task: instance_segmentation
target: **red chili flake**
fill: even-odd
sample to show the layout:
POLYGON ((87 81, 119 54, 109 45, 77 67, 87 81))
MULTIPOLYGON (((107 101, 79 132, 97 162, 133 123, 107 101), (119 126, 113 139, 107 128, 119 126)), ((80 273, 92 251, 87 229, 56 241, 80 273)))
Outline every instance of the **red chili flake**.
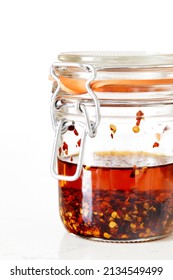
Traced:
POLYGON ((73 157, 70 157, 70 161, 72 162, 73 161, 73 157))
POLYGON ((75 127, 74 125, 70 125, 68 128, 69 131, 74 131, 75 127))
POLYGON ((62 148, 60 146, 59 151, 59 156, 60 156, 62 152, 62 148))
POLYGON ((77 146, 79 146, 79 148, 81 144, 81 140, 80 138, 77 142, 77 146))
POLYGON ((157 142, 156 141, 153 145, 153 148, 158 147, 159 147, 159 143, 157 142))
POLYGON ((163 202, 169 198, 171 198, 171 195, 167 193, 161 193, 156 197, 156 201, 163 202))
POLYGON ((74 128, 74 133, 77 137, 79 135, 78 131, 75 129, 74 128))
POLYGON ((145 115, 144 114, 142 111, 138 111, 136 114, 137 117, 141 117, 145 115))
POLYGON ((63 151, 68 150, 68 144, 65 142, 63 142, 63 146, 62 147, 63 151))
POLYGON ((138 111, 136 114, 136 126, 139 126, 142 119, 143 119, 144 113, 142 111, 138 111))
POLYGON ((163 130, 163 133, 170 129, 170 127, 169 126, 165 126, 163 130))
POLYGON ((73 131, 76 136, 80 135, 79 134, 74 125, 70 125, 68 128, 69 131, 73 131))
POLYGON ((111 137, 113 140, 113 133, 111 133, 111 137))
POLYGON ((118 214, 117 218, 120 217, 118 218, 123 218, 123 216, 124 216, 122 211, 119 209, 117 211, 117 216, 118 214))
POLYGON ((136 126, 139 126, 141 121, 141 119, 138 119, 136 122, 136 126))

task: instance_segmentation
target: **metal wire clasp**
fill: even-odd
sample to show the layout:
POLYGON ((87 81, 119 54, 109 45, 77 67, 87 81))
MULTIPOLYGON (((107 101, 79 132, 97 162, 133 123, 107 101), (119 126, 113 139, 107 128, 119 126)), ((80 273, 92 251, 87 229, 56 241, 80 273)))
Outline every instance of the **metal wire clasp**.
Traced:
POLYGON ((91 88, 90 83, 95 79, 96 75, 95 68, 91 65, 87 64, 69 63, 56 62, 51 66, 50 73, 51 75, 57 83, 57 87, 52 97, 51 106, 51 113, 53 126, 55 130, 55 139, 53 147, 53 151, 51 165, 51 172, 54 177, 59 180, 73 181, 78 179, 80 175, 82 170, 82 165, 84 148, 86 136, 87 133, 91 137, 95 137, 97 128, 100 122, 101 117, 100 112, 100 105, 99 101, 97 97, 91 88), (81 138, 81 144, 80 149, 77 166, 75 174, 71 176, 62 175, 58 174, 57 157, 58 159, 58 145, 61 141, 60 137, 63 132, 64 127, 66 120, 62 119, 57 122, 54 113, 57 110, 56 105, 56 100, 58 95, 60 91, 60 81, 59 76, 57 71, 59 67, 63 68, 76 67, 81 69, 91 74, 90 78, 86 82, 86 92, 90 95, 94 102, 95 110, 95 121, 91 121, 86 107, 79 99, 75 106, 77 111, 84 115, 85 123, 80 122, 80 125, 83 126, 83 134, 81 138))
MULTIPOLYGON (((95 108, 95 122, 91 122, 90 120, 91 125, 90 126, 90 138, 92 134, 91 132, 91 128, 93 131, 93 135, 95 134, 94 132, 98 126, 100 122, 101 117, 100 116, 100 104, 98 99, 96 95, 93 91, 90 86, 90 83, 94 80, 96 76, 96 72, 94 67, 93 66, 88 64, 70 63, 55 62, 51 67, 50 72, 51 75, 57 83, 58 86, 57 87, 52 97, 51 108, 54 109, 55 109, 55 102, 60 90, 60 81, 58 71, 55 71, 59 68, 65 68, 74 67, 79 68, 85 71, 86 72, 91 73, 91 75, 89 79, 87 80, 85 85, 86 87, 86 92, 88 92, 92 99, 93 99, 95 108)), ((84 108, 85 105, 81 104, 80 100, 77 104, 76 108, 86 116, 86 111, 84 108)), ((52 116, 54 129, 57 126, 56 121, 54 117, 54 113, 52 109, 52 116)), ((89 118, 87 113, 87 119, 89 118)))

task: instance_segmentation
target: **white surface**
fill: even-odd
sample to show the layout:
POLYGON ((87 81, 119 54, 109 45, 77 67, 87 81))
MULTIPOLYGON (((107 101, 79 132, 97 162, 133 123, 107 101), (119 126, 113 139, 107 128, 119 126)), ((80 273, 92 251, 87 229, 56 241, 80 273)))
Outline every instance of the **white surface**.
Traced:
POLYGON ((68 234, 63 227, 58 214, 58 201, 57 182, 52 178, 49 170, 52 145, 54 135, 51 125, 49 106, 51 85, 48 79, 50 64, 55 61, 58 53, 63 51, 100 50, 157 50, 173 46, 170 36, 173 24, 172 10, 169 1, 164 1, 164 6, 157 2, 157 13, 155 13, 155 1, 144 1, 145 5, 138 1, 78 1, 34 1, 6 0, 0 7, 1 44, 0 61, 0 73, 1 77, 0 88, 0 199, 0 259, 173 259, 173 236, 159 241, 140 244, 111 244, 87 241, 68 234))
MULTIPOLYGON (((14 222, 10 222, 9 232, 4 237, 1 231, 0 236, 1 259, 37 259, 41 260, 46 259, 69 260, 125 260, 129 259, 134 260, 138 259, 139 260, 173 260, 173 236, 160 240, 151 242, 128 244, 104 243, 93 241, 91 241, 77 237, 66 232, 59 220, 53 212, 51 217, 51 215, 40 218, 26 218, 15 219, 14 222)), ((7 227, 6 222, 3 222, 3 226, 7 227)), ((56 209, 53 210, 56 214, 56 209)))

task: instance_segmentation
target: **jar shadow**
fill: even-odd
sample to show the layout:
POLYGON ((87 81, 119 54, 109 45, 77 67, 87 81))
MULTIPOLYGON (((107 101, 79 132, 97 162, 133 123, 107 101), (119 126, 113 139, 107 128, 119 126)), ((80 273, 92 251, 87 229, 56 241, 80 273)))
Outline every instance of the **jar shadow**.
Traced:
POLYGON ((170 250, 171 245, 173 248, 173 235, 156 241, 145 242, 135 243, 116 243, 95 241, 84 238, 79 237, 69 233, 65 233, 60 243, 58 250, 59 259, 64 260, 68 259, 69 260, 104 260, 102 259, 109 260, 128 260, 138 259, 145 260, 149 259, 158 260, 160 259, 165 260, 173 260, 173 250, 170 250))

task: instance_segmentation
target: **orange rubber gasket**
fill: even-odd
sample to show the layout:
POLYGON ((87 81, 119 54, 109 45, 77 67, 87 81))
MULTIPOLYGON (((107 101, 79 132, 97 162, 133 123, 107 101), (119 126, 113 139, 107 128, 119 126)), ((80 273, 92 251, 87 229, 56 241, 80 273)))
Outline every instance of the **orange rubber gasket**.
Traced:
MULTIPOLYGON (((155 91, 159 91, 164 90, 164 86, 167 85, 173 85, 173 79, 155 79, 149 80, 144 79, 146 80, 96 80, 92 82, 91 83, 91 87, 93 91, 100 92, 133 92, 137 90, 139 91, 146 92, 151 90, 151 86, 153 91, 155 85, 155 91), (156 86, 160 86, 163 85, 163 87, 159 87, 159 88, 156 86)), ((72 94, 82 94, 86 93, 86 88, 85 86, 86 80, 82 79, 77 79, 69 78, 61 76, 60 79, 61 88, 65 91, 72 94)))

